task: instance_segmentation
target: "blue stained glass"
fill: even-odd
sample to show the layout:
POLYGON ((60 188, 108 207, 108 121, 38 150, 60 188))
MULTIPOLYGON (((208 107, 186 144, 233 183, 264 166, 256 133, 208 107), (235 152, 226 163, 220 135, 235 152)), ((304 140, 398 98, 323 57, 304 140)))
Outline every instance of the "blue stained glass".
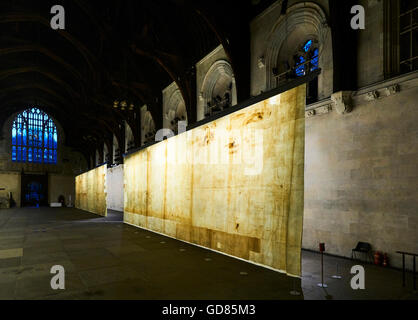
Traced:
POLYGON ((305 74, 305 64, 304 66, 305 61, 304 57, 300 56, 299 59, 299 60, 296 66, 296 70, 295 71, 297 76, 304 76, 305 74))
POLYGON ((19 128, 17 131, 17 145, 21 145, 22 144, 21 139, 22 141, 22 136, 21 131, 19 128))
POLYGON ((317 70, 319 66, 319 51, 316 47, 313 51, 313 40, 308 40, 303 47, 304 54, 297 57, 295 68, 295 72, 296 76, 300 77, 306 75, 307 72, 317 70))
POLYGON ((313 57, 311 61, 312 68, 310 69, 313 71, 318 69, 319 59, 319 51, 320 50, 316 49, 314 51, 313 57))
POLYGON ((28 130, 24 129, 22 134, 23 136, 22 135, 23 141, 23 143, 21 144, 26 145, 27 145, 27 131, 28 130))
POLYGON ((56 164, 57 160, 57 154, 58 138, 56 126, 49 116, 38 108, 32 108, 22 112, 22 113, 17 116, 13 124, 12 133, 12 161, 16 162, 43 163, 56 164))
POLYGON ((44 147, 48 147, 48 134, 45 130, 44 135, 44 139, 43 137, 44 143, 44 147))
POLYGON ((13 128, 12 131, 12 144, 15 145, 16 145, 16 137, 17 133, 16 128, 13 128))
POLYGON ((311 40, 309 40, 304 46, 304 50, 306 54, 310 49, 312 45, 313 41, 311 40))
POLYGON ((37 136, 38 142, 38 146, 42 148, 43 147, 42 140, 43 133, 42 131, 38 131, 37 136))

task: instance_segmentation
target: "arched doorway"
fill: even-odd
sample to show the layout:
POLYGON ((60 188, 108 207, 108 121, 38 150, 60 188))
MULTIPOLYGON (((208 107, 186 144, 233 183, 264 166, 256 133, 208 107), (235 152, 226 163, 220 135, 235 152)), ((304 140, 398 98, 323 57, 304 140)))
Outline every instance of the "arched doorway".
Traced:
POLYGON ((21 180, 21 207, 35 207, 48 206, 48 175, 38 175, 26 174, 22 173, 21 180))

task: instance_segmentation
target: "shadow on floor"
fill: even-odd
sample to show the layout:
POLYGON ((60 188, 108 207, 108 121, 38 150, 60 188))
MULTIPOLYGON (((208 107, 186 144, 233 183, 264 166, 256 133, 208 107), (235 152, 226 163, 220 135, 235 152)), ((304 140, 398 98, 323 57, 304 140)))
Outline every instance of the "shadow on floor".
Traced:
POLYGON ((325 257, 325 282, 329 287, 325 290, 316 286, 320 281, 320 254, 302 251, 302 280, 292 278, 280 273, 160 235, 124 224, 121 212, 110 212, 106 218, 72 208, 26 208, 0 211, 0 299, 17 299, 104 300, 108 299, 143 300, 283 300, 316 299, 320 300, 369 299, 418 299, 417 295, 411 292, 410 288, 401 288, 401 271, 366 265, 366 290, 352 290, 350 284, 351 277, 350 268, 359 262, 333 257, 325 257), (66 274, 66 290, 61 293, 50 289, 51 267, 55 265, 64 266, 66 274), (333 279, 337 264, 341 280, 333 279), (291 296, 291 290, 299 291, 301 296, 291 296))
POLYGON ((303 295, 297 296, 290 295, 290 291, 294 289, 302 293, 300 280, 295 280, 285 275, 144 230, 123 224, 121 220, 122 214, 110 212, 108 217, 104 218, 71 208, 43 208, 39 209, 16 209, 0 213, 0 256, 3 249, 9 256, 0 260, 0 299, 15 299, 104 300, 108 299, 145 300, 261 300, 288 300, 303 299, 303 295), (53 265, 62 265, 66 270, 66 290, 62 292, 53 291, 50 287, 51 276, 50 271, 53 265), (10 256, 11 251, 15 257, 10 256))

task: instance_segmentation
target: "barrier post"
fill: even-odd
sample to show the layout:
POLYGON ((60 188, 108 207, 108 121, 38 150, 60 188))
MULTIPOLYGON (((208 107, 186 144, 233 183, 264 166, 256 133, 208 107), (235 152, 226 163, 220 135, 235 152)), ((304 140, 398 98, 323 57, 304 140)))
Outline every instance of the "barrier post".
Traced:
POLYGON ((336 267, 336 274, 331 277, 334 279, 342 279, 342 276, 339 275, 339 266, 337 262, 336 267))
POLYGON ((318 287, 325 288, 329 287, 324 283, 324 271, 323 258, 325 250, 325 243, 320 243, 319 245, 319 249, 321 253, 321 283, 318 284, 318 287))
POLYGON ((293 279, 293 289, 290 293, 291 295, 296 296, 300 296, 301 294, 298 290, 297 292, 296 285, 296 281, 297 280, 293 279))

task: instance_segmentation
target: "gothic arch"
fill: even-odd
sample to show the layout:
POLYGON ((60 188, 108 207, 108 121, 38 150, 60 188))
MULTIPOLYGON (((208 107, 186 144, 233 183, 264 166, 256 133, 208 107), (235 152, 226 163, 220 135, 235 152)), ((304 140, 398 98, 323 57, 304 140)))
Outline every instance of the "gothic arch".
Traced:
POLYGON ((207 105, 214 98, 218 95, 222 97, 228 90, 230 93, 232 106, 237 104, 237 94, 235 77, 231 65, 228 61, 224 60, 217 60, 211 67, 208 71, 203 81, 200 91, 199 108, 206 110, 207 105))
POLYGON ((117 158, 120 158, 121 152, 118 140, 115 134, 113 134, 113 151, 112 149, 113 157, 113 163, 111 164, 114 164, 118 162, 117 160, 120 160, 117 158))
POLYGON ((135 147, 135 140, 133 132, 131 127, 127 121, 125 121, 125 148, 124 153, 128 152, 129 151, 135 147))
POLYGON ((103 156, 104 162, 109 162, 110 158, 109 160, 109 150, 107 145, 105 141, 103 144, 103 156))
MULTIPOLYGON (((318 5, 312 2, 302 2, 294 5, 288 8, 286 15, 282 16, 273 27, 270 33, 265 57, 266 67, 266 87, 268 91, 276 86, 275 69, 277 74, 283 71, 284 67, 280 64, 284 62, 289 55, 293 54, 297 47, 305 41, 311 39, 317 42, 321 56, 324 50, 328 51, 328 54, 332 54, 332 47, 327 45, 331 37, 325 13, 323 9, 318 5)), ((320 60, 320 69, 321 67, 321 58, 320 60)))
POLYGON ((152 142, 155 136, 156 130, 156 128, 154 120, 150 111, 147 110, 147 107, 144 106, 141 112, 141 120, 142 124, 141 127, 141 131, 143 136, 141 140, 143 145, 147 143, 152 142))
POLYGON ((167 108, 166 108, 164 117, 168 122, 170 126, 168 129, 170 129, 176 133, 177 125, 178 121, 187 121, 187 114, 186 105, 180 90, 176 89, 170 96, 167 103, 167 108))

